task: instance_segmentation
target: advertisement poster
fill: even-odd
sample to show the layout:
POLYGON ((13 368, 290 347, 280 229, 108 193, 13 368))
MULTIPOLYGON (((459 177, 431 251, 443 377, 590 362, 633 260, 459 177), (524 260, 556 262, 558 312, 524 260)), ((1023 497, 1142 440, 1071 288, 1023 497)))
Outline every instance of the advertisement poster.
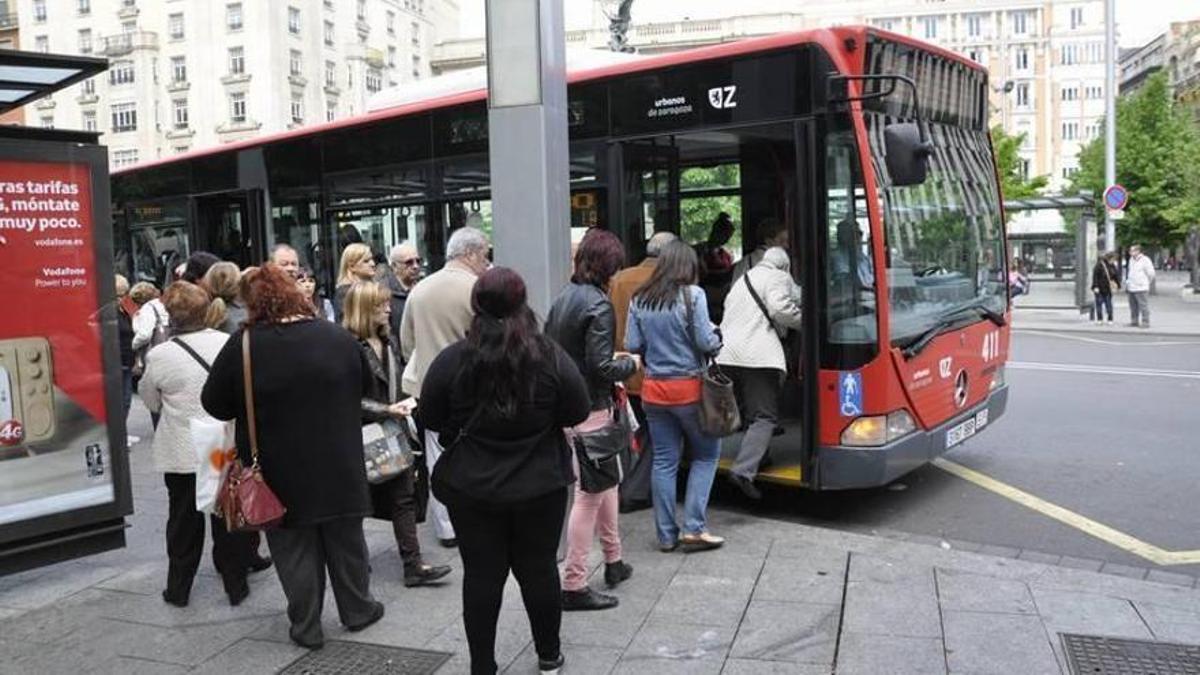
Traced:
POLYGON ((110 279, 97 279, 92 204, 91 166, 82 162, 0 161, 0 324, 0 526, 29 519, 114 502, 114 494, 106 410, 102 336, 99 306, 102 285, 113 283, 110 279))

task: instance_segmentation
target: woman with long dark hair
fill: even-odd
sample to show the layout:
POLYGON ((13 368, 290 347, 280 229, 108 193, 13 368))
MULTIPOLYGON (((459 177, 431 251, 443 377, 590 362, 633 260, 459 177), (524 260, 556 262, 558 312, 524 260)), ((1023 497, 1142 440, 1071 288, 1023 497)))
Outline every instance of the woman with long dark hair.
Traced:
POLYGON ((361 419, 368 369, 355 337, 338 325, 315 319, 312 303, 303 296, 293 277, 272 263, 248 272, 241 280, 241 296, 247 301, 248 319, 229 339, 214 362, 200 399, 209 414, 221 420, 236 420, 236 443, 242 463, 251 464, 248 420, 244 393, 243 334, 249 334, 250 379, 253 395, 262 476, 287 510, 282 525, 265 533, 288 604, 291 640, 307 648, 320 648, 325 642, 320 618, 328 573, 341 622, 353 632, 377 622, 384 614, 384 605, 374 600, 369 589, 368 551, 363 530, 363 518, 371 513, 362 442, 361 419))
POLYGON ((495 639, 504 586, 510 570, 519 583, 530 622, 541 671, 555 671, 563 664, 559 635, 562 606, 556 552, 566 508, 568 486, 574 482, 570 453, 561 429, 579 424, 588 416, 590 405, 586 384, 570 356, 538 330, 537 319, 526 303, 526 286, 516 271, 495 267, 480 276, 473 289, 471 302, 475 315, 466 338, 447 347, 433 360, 423 382, 418 413, 426 428, 438 435, 445 450, 431 475, 434 494, 447 506, 457 537, 464 569, 463 612, 473 674, 496 673, 495 639))
MULTIPOLYGON (((587 382, 591 413, 585 421, 567 433, 571 435, 597 431, 614 424, 626 411, 617 402, 616 384, 632 376, 637 371, 637 361, 630 354, 615 354, 615 315, 607 291, 609 281, 624 263, 624 247, 616 235, 604 230, 592 230, 582 240, 574 259, 574 272, 571 281, 554 302, 546 323, 546 334, 557 342, 572 358, 587 382)), ((623 561, 618 521, 618 483, 596 494, 585 492, 578 481, 575 485, 567 536, 568 544, 563 580, 563 609, 567 611, 607 609, 618 605, 618 598, 592 590, 587 583, 589 568, 587 560, 593 537, 598 529, 605 559, 605 581, 608 588, 614 587, 632 575, 632 567, 623 561)))
POLYGON ((654 450, 652 486, 657 534, 661 551, 672 551, 681 545, 687 550, 705 550, 720 547, 725 541, 707 531, 706 509, 719 458, 719 439, 704 433, 700 425, 701 375, 709 359, 721 350, 721 338, 709 316, 705 294, 697 284, 700 266, 695 251, 681 242, 672 242, 665 247, 651 277, 635 294, 630 308, 625 345, 631 352, 641 354, 647 375, 641 393, 654 450), (676 517, 676 482, 685 436, 692 451, 684 503, 684 522, 681 530, 676 517))

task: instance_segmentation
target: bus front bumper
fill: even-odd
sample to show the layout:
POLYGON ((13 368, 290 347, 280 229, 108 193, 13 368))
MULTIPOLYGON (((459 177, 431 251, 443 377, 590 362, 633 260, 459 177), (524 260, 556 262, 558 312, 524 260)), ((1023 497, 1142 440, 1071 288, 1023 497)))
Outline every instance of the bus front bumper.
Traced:
POLYGON ((947 451, 947 434, 968 419, 977 418, 983 410, 987 409, 987 427, 1003 416, 1007 406, 1008 388, 1005 384, 989 394, 988 398, 945 423, 928 431, 918 431, 885 446, 867 448, 843 446, 824 446, 819 449, 818 490, 837 490, 870 488, 885 485, 933 460, 947 451))

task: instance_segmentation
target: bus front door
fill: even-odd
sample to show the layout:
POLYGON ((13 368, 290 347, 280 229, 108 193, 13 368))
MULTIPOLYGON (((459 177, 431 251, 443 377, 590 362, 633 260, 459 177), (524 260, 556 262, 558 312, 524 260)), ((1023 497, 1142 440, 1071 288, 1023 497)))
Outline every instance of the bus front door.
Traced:
POLYGON ((242 269, 261 264, 265 259, 263 209, 262 191, 258 190, 239 190, 198 196, 194 198, 193 206, 199 245, 197 248, 211 252, 222 260, 236 263, 242 269))

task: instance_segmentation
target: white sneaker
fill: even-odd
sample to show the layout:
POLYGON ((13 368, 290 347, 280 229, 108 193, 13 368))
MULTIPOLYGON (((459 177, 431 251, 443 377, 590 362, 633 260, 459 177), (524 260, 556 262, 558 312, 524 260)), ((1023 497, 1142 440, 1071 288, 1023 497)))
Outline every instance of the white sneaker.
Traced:
POLYGON ((132 446, 140 442, 141 438, 130 434, 127 438, 127 446, 132 446))
POLYGON ((1114 324, 1114 320, 1110 319, 1107 322, 1107 324, 1112 325, 1114 324))

